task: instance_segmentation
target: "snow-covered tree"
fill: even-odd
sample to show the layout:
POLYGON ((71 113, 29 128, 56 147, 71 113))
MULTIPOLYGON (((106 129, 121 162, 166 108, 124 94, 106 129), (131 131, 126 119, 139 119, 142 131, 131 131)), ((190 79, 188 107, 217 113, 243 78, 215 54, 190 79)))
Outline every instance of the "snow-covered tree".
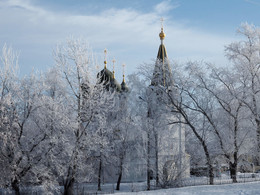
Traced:
MULTIPOLYGON (((174 83, 173 87, 166 87, 160 86, 159 89, 162 94, 163 94, 164 98, 163 102, 170 112, 174 116, 172 119, 168 120, 168 124, 183 124, 186 126, 187 130, 192 132, 198 141, 202 148, 208 169, 208 173, 210 180, 210 184, 213 184, 214 175, 213 172, 213 165, 212 158, 209 147, 210 145, 210 138, 209 132, 205 125, 203 125, 203 115, 199 113, 196 113, 195 109, 196 105, 194 104, 193 99, 194 98, 204 97, 205 94, 201 93, 202 92, 196 89, 197 85, 196 84, 196 80, 192 80, 184 69, 181 69, 176 63, 176 67, 174 67, 173 76, 174 74, 174 83)), ((201 99, 202 103, 204 104, 207 97, 203 99, 205 100, 201 99)))
POLYGON ((15 67, 15 56, 11 49, 4 47, 2 60, 3 64, 3 72, 1 73, 2 81, 2 100, 3 100, 10 96, 8 105, 5 110, 5 114, 8 110, 8 122, 4 123, 7 128, 3 128, 1 132, 2 136, 1 137, 1 158, 5 161, 2 171, 6 172, 5 176, 6 186, 10 186, 18 194, 20 194, 20 187, 24 184, 38 184, 43 182, 44 176, 48 177, 47 167, 41 165, 49 151, 45 145, 49 140, 46 129, 41 129, 37 123, 36 116, 39 109, 41 107, 43 87, 41 80, 37 78, 34 74, 24 78, 18 82, 12 69, 15 67))
POLYGON ((202 137, 206 140, 211 158, 219 155, 224 157, 229 166, 231 174, 231 178, 236 182, 236 173, 238 164, 239 156, 250 151, 245 149, 245 142, 250 140, 250 128, 244 128, 246 127, 242 124, 249 123, 248 113, 242 105, 241 96, 243 95, 237 89, 237 81, 235 75, 230 71, 222 69, 218 69, 212 66, 204 65, 204 71, 202 66, 197 63, 189 63, 186 69, 188 77, 184 84, 181 85, 185 101, 184 106, 192 111, 189 115, 196 119, 194 125, 197 128, 201 128, 202 137), (239 99, 235 97, 240 97, 239 99))
POLYGON ((229 71, 222 69, 217 69, 211 66, 211 77, 215 83, 215 85, 211 85, 207 83, 201 78, 202 87, 208 91, 213 95, 212 98, 216 101, 218 106, 215 110, 216 117, 213 113, 207 118, 212 126, 216 135, 220 147, 223 155, 226 159, 229 165, 230 173, 233 182, 237 182, 236 175, 240 156, 249 154, 249 151, 254 147, 250 143, 252 139, 252 131, 250 127, 250 116, 247 108, 243 105, 244 93, 241 93, 239 89, 240 86, 238 85, 236 75, 229 71), (243 124, 247 124, 246 126, 243 124))
MULTIPOLYGON (((136 129, 135 134, 136 138, 134 138, 135 142, 135 152, 137 156, 142 162, 144 164, 147 171, 147 190, 151 190, 151 184, 152 172, 153 168, 152 166, 151 143, 150 145, 151 137, 151 133, 150 122, 147 114, 148 102, 147 85, 149 84, 150 80, 149 76, 148 77, 144 77, 134 73, 134 74, 129 75, 129 86, 131 90, 129 104, 129 106, 131 109, 132 116, 136 117, 131 119, 133 119, 135 124, 136 124, 135 129, 136 129)), ((151 70, 149 69, 145 69, 141 68, 141 75, 144 74, 143 70, 151 70)), ((152 71, 145 72, 150 75, 152 71)))
POLYGON ((260 162, 259 158, 260 150, 260 29, 252 25, 248 24, 244 22, 238 30, 238 33, 246 39, 236 42, 234 42, 225 47, 226 55, 234 65, 233 73, 235 74, 238 80, 239 89, 239 94, 244 94, 237 97, 250 111, 254 120, 256 135, 256 151, 255 158, 258 165, 260 162))
POLYGON ((92 75, 92 70, 95 66, 93 58, 93 54, 87 43, 81 40, 68 40, 66 45, 62 45, 58 47, 55 53, 55 60, 57 65, 63 76, 64 82, 66 83, 69 102, 66 106, 71 109, 71 112, 69 124, 70 126, 68 135, 65 132, 64 136, 69 136, 69 142, 66 143, 67 156, 66 165, 59 174, 63 176, 64 194, 73 194, 73 185, 77 179, 85 173, 85 180, 89 180, 94 174, 94 170, 90 163, 86 163, 98 153, 101 154, 103 151, 103 146, 106 142, 103 136, 107 129, 106 126, 106 117, 108 112, 113 104, 113 94, 107 92, 103 87, 102 83, 98 84, 96 75, 92 75))
POLYGON ((13 52, 12 48, 9 48, 5 45, 2 50, 1 56, 0 81, 0 141, 1 147, 0 152, 0 168, 1 166, 0 173, 0 185, 6 187, 10 185, 12 176, 10 174, 11 168, 10 163, 12 163, 15 154, 15 147, 13 141, 17 140, 16 139, 15 135, 13 135, 18 127, 17 124, 17 115, 15 109, 14 100, 13 98, 16 93, 17 87, 17 68, 18 62, 17 55, 13 52), (7 175, 9 177, 3 177, 7 175))
POLYGON ((140 66, 140 73, 144 78, 144 82, 148 85, 145 92, 140 96, 147 106, 147 113, 143 121, 147 121, 147 125, 144 125, 147 133, 147 165, 149 169, 147 172, 148 190, 150 177, 155 177, 157 186, 164 186, 168 185, 175 180, 181 178, 181 167, 186 162, 182 161, 185 157, 185 148, 182 144, 183 138, 181 135, 184 131, 180 123, 181 118, 177 112, 172 112, 171 102, 169 100, 167 94, 163 91, 170 89, 174 99, 178 98, 178 95, 173 83, 173 78, 169 65, 169 61, 165 59, 165 63, 160 59, 156 59, 155 65, 147 64, 140 66), (179 121, 179 124, 169 123, 175 118, 175 122, 179 121), (154 71, 150 68, 154 66, 154 71), (174 174, 171 170, 175 169, 174 174), (150 174, 154 172, 154 176, 150 174), (164 70, 166 70, 164 75, 164 70))

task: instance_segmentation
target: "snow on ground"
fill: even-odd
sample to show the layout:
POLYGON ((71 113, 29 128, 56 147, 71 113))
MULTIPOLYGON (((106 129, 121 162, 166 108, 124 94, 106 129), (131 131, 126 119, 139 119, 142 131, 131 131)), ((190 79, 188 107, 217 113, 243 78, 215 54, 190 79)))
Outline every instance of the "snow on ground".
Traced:
POLYGON ((175 188, 159 190, 150 191, 134 192, 120 192, 115 194, 118 195, 128 195, 132 194, 141 195, 189 195, 260 195, 260 182, 253 182, 251 183, 245 183, 233 184, 217 185, 209 186, 211 185, 195 186, 189 187, 175 188))

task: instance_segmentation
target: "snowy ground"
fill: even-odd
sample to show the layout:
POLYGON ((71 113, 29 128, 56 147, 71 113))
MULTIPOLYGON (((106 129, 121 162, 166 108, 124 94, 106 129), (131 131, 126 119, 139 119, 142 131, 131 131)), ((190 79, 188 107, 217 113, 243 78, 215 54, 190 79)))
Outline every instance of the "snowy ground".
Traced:
MULTIPOLYGON (((92 183, 78 184, 80 185, 75 184, 75 188, 74 191, 76 195, 85 194, 108 194, 125 195, 138 194, 136 195, 149 194, 154 195, 158 194, 183 195, 217 195, 215 194, 224 195, 260 195, 260 174, 246 173, 238 173, 238 184, 232 184, 232 180, 231 180, 229 175, 225 174, 222 174, 221 177, 214 178, 214 183, 217 184, 213 186, 207 185, 209 182, 207 177, 192 177, 182 180, 179 186, 186 186, 186 187, 157 190, 146 191, 146 182, 121 183, 120 187, 120 191, 115 191, 116 184, 108 183, 101 185, 102 191, 97 191, 97 184, 92 183)), ((42 186, 34 187, 24 187, 20 189, 24 194, 29 195, 42 194, 46 194, 42 186)), ((0 189, 0 195, 12 195, 15 193, 4 189, 0 189)), ((60 195, 63 187, 58 187, 54 194, 56 195, 60 195)), ((151 188, 154 189, 155 187, 155 182, 153 179, 151 182, 151 188)))
POLYGON ((116 195, 129 195, 133 194, 142 195, 158 195, 156 194, 165 195, 216 195, 260 195, 260 182, 253 182, 251 183, 245 183, 233 184, 217 185, 211 186, 207 185, 199 186, 185 187, 179 188, 175 188, 160 190, 148 191, 136 192, 132 192, 116 193, 116 195))

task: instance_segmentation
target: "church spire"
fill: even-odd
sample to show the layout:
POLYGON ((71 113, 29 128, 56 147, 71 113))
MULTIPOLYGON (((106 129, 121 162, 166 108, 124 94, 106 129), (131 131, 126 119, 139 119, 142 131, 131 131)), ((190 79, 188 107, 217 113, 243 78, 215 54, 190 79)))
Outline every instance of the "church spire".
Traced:
POLYGON ((108 68, 107 67, 107 49, 104 49, 104 69, 108 68))
POLYGON ((123 82, 125 82, 125 64, 122 64, 123 72, 123 82))
POLYGON ((115 79, 115 63, 116 61, 113 57, 112 63, 113 61, 113 79, 115 79))
POLYGON ((125 64, 122 64, 123 72, 123 80, 121 84, 121 88, 122 92, 128 92, 129 89, 128 88, 125 81, 125 64))
POLYGON ((163 25, 163 19, 161 19, 161 32, 159 33, 160 41, 161 39, 161 44, 160 44, 157 56, 157 58, 155 66, 152 80, 151 85, 155 85, 154 86, 158 85, 165 86, 169 86, 173 85, 172 75, 167 55, 166 49, 163 42, 166 35, 165 36, 163 25))
POLYGON ((163 25, 163 18, 161 18, 161 33, 160 31, 159 35, 161 42, 161 44, 158 51, 157 58, 159 60, 163 62, 164 64, 165 58, 167 58, 167 54, 166 49, 163 43, 163 41, 166 36, 164 32, 163 25))
POLYGON ((163 41, 166 35, 165 34, 163 30, 163 21, 164 21, 162 17, 161 20, 161 31, 159 35, 161 42, 162 45, 163 43, 163 41))

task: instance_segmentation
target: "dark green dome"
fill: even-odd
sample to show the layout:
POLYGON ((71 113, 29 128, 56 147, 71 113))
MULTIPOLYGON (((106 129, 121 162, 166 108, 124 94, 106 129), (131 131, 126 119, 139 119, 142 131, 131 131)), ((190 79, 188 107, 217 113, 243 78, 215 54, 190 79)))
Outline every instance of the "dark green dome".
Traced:
POLYGON ((123 80, 121 84, 121 91, 124 92, 128 92, 129 90, 129 89, 126 84, 124 80, 123 80))
POLYGON ((158 54, 157 55, 157 59, 161 60, 162 61, 166 60, 164 59, 167 58, 167 54, 166 49, 164 45, 165 44, 161 44, 159 47, 158 54))
POLYGON ((111 89, 109 88, 116 89, 117 92, 121 91, 121 87, 119 83, 117 81, 113 76, 113 73, 109 70, 106 68, 104 68, 104 69, 100 71, 97 75, 98 81, 99 84, 103 83, 103 84, 108 91, 111 89))

